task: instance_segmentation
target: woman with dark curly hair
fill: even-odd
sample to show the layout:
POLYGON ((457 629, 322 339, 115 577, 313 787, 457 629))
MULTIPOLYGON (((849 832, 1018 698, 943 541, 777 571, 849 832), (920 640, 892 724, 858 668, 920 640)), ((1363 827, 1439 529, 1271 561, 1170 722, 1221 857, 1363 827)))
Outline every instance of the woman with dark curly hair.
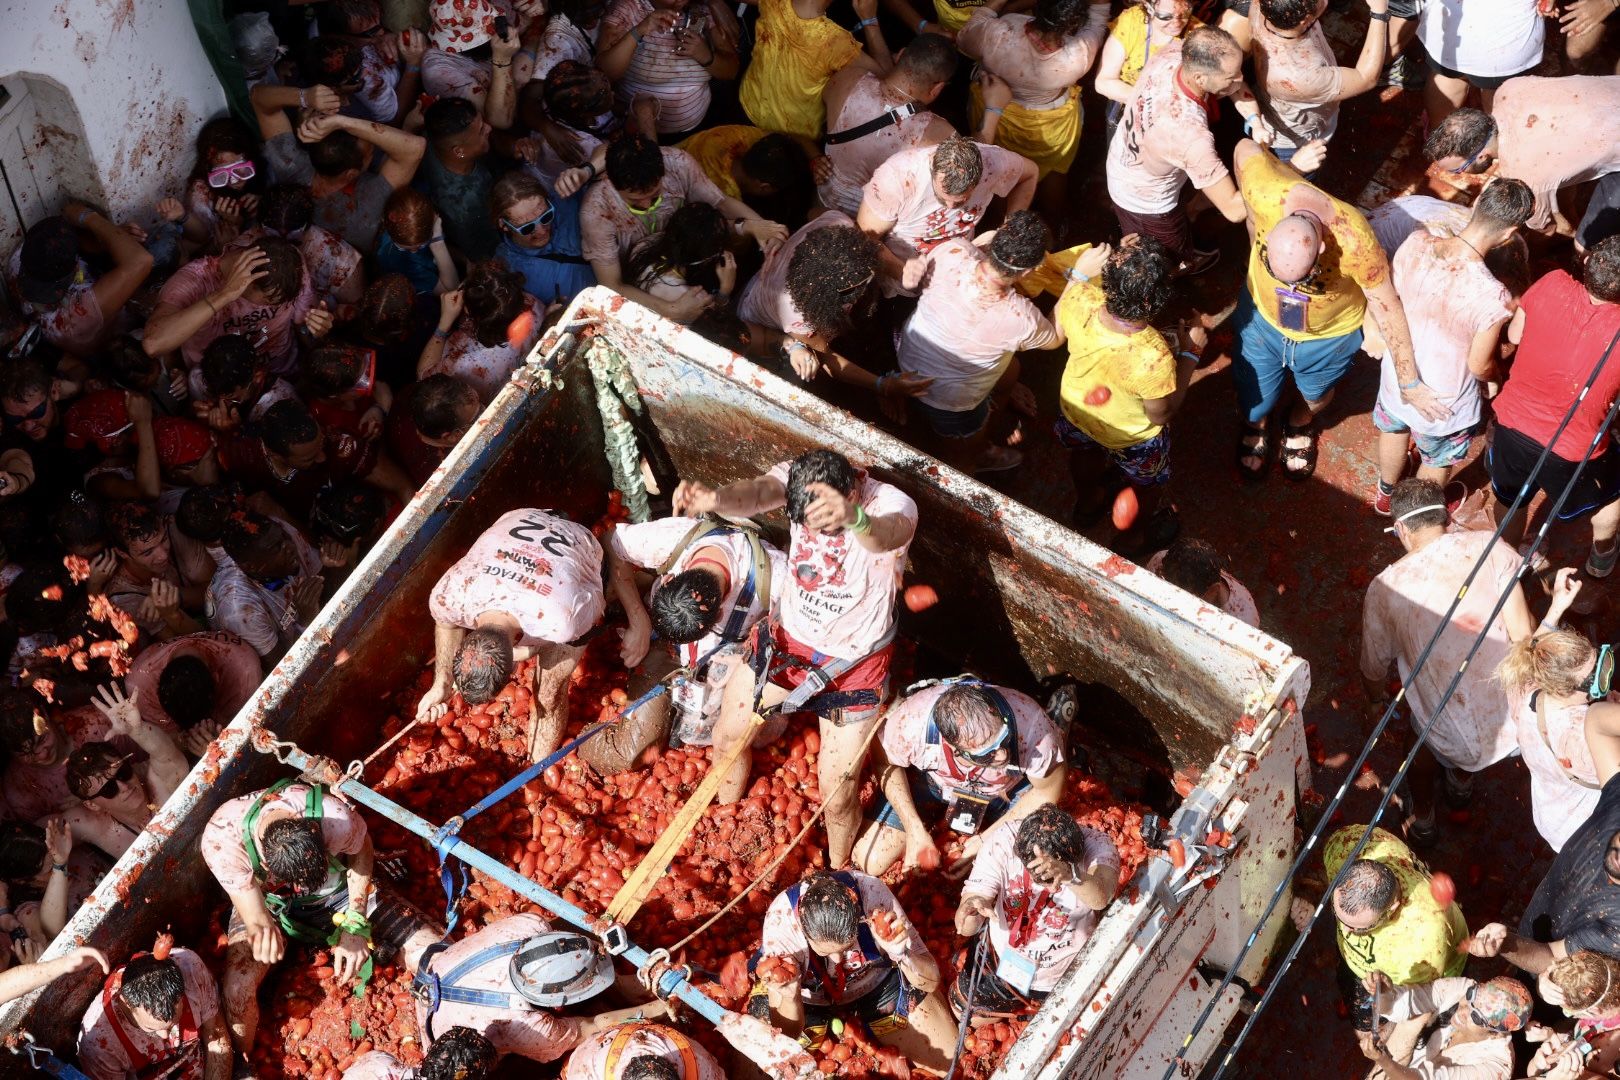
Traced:
POLYGON ((419 380, 440 372, 464 379, 477 390, 482 405, 487 406, 523 360, 540 335, 545 308, 524 289, 522 276, 491 260, 471 264, 463 287, 440 296, 440 323, 421 354, 416 373, 419 380))

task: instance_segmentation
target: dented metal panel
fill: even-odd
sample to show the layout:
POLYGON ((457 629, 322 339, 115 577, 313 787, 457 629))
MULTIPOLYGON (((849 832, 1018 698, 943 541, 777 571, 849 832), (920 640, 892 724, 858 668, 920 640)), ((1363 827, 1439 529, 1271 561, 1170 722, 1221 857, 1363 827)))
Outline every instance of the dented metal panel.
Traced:
MULTIPOLYGON (((197 837, 219 803, 269 782, 279 769, 244 743, 250 726, 260 724, 314 752, 348 761, 371 751, 391 693, 418 678, 432 651, 426 596, 438 576, 498 514, 515 505, 551 506, 588 522, 603 513, 611 481, 585 349, 609 346, 626 360, 647 404, 652 431, 682 476, 717 484, 752 476, 810 447, 830 446, 907 491, 919 504, 921 526, 911 556, 913 576, 937 585, 942 601, 921 616, 903 613, 902 630, 987 675, 1019 682, 1061 671, 1108 685, 1129 698, 1148 722, 1117 737, 1143 743, 1173 764, 1204 774, 1176 823, 1200 839, 1210 817, 1242 804, 1250 837, 1229 868, 1171 910, 1154 890, 1175 885, 1155 868, 1135 897, 1115 902, 1089 947, 1004 1067, 1003 1076, 1136 1075, 1142 1062, 1165 1061, 1182 1038, 1155 1022, 1207 1001, 1208 982, 1181 976, 1190 956, 1213 965, 1233 955, 1292 853, 1293 790, 1304 760, 1301 724, 1290 702, 1305 700, 1307 668, 1285 647, 1098 546, 738 357, 599 288, 576 299, 565 332, 554 329, 317 619, 53 947, 93 944, 121 955, 170 923, 183 935, 200 934, 223 899, 197 853, 197 837), (1111 1052, 1083 1053, 1105 1039, 1111 1052)), ((24 1025, 46 1045, 67 1046, 95 980, 55 986, 0 1013, 0 1028, 24 1025)))

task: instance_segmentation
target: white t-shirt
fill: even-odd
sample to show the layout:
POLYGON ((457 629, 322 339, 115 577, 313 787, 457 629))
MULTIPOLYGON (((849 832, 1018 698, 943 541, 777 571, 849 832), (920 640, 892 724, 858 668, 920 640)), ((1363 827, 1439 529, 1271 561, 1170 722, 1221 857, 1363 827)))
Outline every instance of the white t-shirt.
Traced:
POLYGON ((884 220, 896 222, 884 241, 893 253, 904 260, 925 252, 954 237, 971 236, 994 198, 1008 196, 1023 177, 1027 160, 1016 153, 994 145, 978 144, 982 160, 982 177, 963 205, 953 208, 943 205, 933 186, 932 160, 936 147, 922 146, 899 151, 876 169, 863 191, 862 204, 884 220))
POLYGON ((1457 235, 1466 227, 1471 215, 1471 207, 1424 195, 1406 195, 1391 200, 1366 213, 1366 218, 1386 256, 1392 259, 1406 239, 1419 229, 1425 229, 1438 235, 1457 235))
POLYGON ((1014 289, 996 297, 978 271, 988 257, 967 239, 951 239, 933 249, 927 256, 931 265, 916 308, 902 329, 897 347, 900 370, 935 379, 919 400, 932 407, 950 412, 965 412, 979 407, 1008 367, 1015 352, 1053 347, 1059 341, 1052 325, 1029 300, 1014 289))
MULTIPOLYGON (((699 551, 720 551, 730 578, 730 589, 722 601, 720 617, 713 631, 696 641, 676 647, 682 661, 690 665, 723 644, 723 632, 747 585, 753 561, 752 544, 741 531, 712 535, 691 543, 669 570, 670 578, 686 571, 699 551)), ((674 517, 640 524, 618 524, 609 535, 609 547, 617 558, 635 567, 656 571, 700 520, 692 517, 674 517)), ((768 614, 772 602, 760 569, 755 569, 755 594, 745 613, 739 631, 744 634, 768 614)), ((762 539, 760 544, 770 564, 770 591, 779 591, 787 577, 785 555, 762 539)))
POLYGON ((674 1066, 682 1080, 725 1080, 727 1074, 704 1047, 682 1033, 661 1024, 645 1023, 629 1023, 610 1028, 583 1040, 570 1056, 562 1074, 562 1080, 621 1080, 625 1066, 638 1057, 649 1056, 660 1058, 674 1066), (687 1069, 685 1053, 689 1053, 696 1075, 687 1069))
MULTIPOLYGON (((882 908, 894 914, 907 933, 892 947, 870 932, 871 952, 863 942, 845 953, 841 963, 843 987, 838 1002, 854 1002, 879 987, 899 960, 908 955, 930 955, 920 933, 906 916, 890 889, 875 877, 853 870, 845 872, 853 879, 862 910, 869 915, 882 908)), ((767 908, 762 930, 761 957, 789 957, 797 963, 802 978, 801 995, 806 1003, 825 1006, 834 1003, 827 983, 839 979, 824 959, 813 953, 788 890, 778 895, 767 908)))
MULTIPOLYGON (((847 528, 830 535, 814 532, 795 522, 790 528, 789 577, 780 593, 781 626, 796 641, 833 657, 856 661, 873 652, 892 632, 896 619, 895 601, 903 575, 911 537, 892 551, 873 552, 861 545, 847 528)), ((914 536, 918 510, 913 499, 898 489, 862 473, 857 485, 856 499, 871 519, 898 513, 910 524, 914 536)), ((768 473, 786 486, 791 462, 781 462, 768 473)))
MULTIPOLYGON (((81 1023, 78 1045, 79 1065, 92 1080, 123 1080, 128 1076, 139 1075, 150 1065, 167 1060, 181 1050, 180 1017, 177 1011, 175 1036, 169 1039, 144 1031, 133 1023, 110 1016, 103 1002, 103 993, 99 990, 92 999, 81 1023), (144 1061, 133 1063, 115 1027, 122 1028, 124 1036, 144 1061)), ((219 1014, 219 998, 217 984, 201 958, 189 948, 174 948, 169 957, 179 967, 185 989, 183 1007, 189 1007, 191 1020, 198 1029, 197 1041, 202 1042, 201 1029, 219 1014)), ((193 1052, 199 1066, 204 1058, 204 1047, 198 1046, 193 1052)))
POLYGON ((1545 31, 1536 0, 1430 0, 1420 7, 1417 35, 1430 59, 1463 74, 1484 77, 1510 76, 1528 71, 1541 61, 1545 31))
MULTIPOLYGON (((255 887, 256 883, 244 839, 247 818, 254 804, 265 792, 259 791, 224 802, 210 818, 200 843, 202 857, 226 893, 244 893, 255 887)), ((333 857, 357 854, 363 847, 368 835, 367 826, 356 810, 341 798, 328 791, 321 800, 321 832, 326 852, 333 857)), ((259 820, 273 810, 289 810, 303 817, 310 785, 298 781, 264 800, 259 820)))
MULTIPOLYGON (((1034 885, 1027 870, 1015 852, 1016 829, 999 829, 990 833, 973 866, 962 895, 977 895, 994 901, 988 928, 1002 978, 1017 987, 1017 979, 1009 969, 1018 959, 1035 964, 1032 983, 1020 990, 1050 991, 1067 971, 1095 928, 1098 913, 1072 900, 1066 888, 1050 893, 1034 885), (1009 962, 1008 953, 1018 954, 1009 962)), ((1082 862, 1119 869, 1119 855, 1104 833, 1082 826, 1086 841, 1082 862)))
POLYGON ((606 608, 601 577, 602 550, 589 529, 543 509, 517 509, 504 514, 438 582, 429 598, 430 611, 436 622, 470 629, 483 612, 499 611, 517 618, 522 630, 521 646, 572 642, 596 625, 606 608))
POLYGON ((1479 382, 1467 366, 1473 337, 1512 316, 1511 297, 1478 257, 1458 242, 1462 250, 1443 254, 1440 246, 1454 244, 1420 229, 1409 237, 1392 259, 1392 280, 1404 307, 1420 377, 1451 413, 1445 420, 1428 420, 1402 399, 1394 361, 1388 350, 1382 360, 1378 403, 1386 412, 1420 435, 1441 436, 1474 428, 1480 418, 1479 382))
POLYGON ((937 731, 931 742, 927 735, 935 702, 950 686, 938 685, 923 689, 894 704, 885 715, 881 739, 886 757, 899 768, 913 767, 928 774, 952 803, 963 790, 988 798, 1010 798, 1011 791, 1026 779, 1044 778, 1064 760, 1060 733, 1043 708, 1026 694, 1004 687, 993 687, 1006 702, 1016 724, 1019 772, 1003 767, 976 766, 955 756, 937 731))

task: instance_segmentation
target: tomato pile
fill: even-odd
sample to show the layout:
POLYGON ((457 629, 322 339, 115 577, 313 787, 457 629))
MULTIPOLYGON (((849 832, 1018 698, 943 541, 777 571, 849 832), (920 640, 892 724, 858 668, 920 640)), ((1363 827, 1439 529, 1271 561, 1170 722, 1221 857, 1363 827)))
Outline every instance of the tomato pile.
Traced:
MULTIPOLYGON (((825 862, 825 833, 819 820, 796 847, 791 840, 819 808, 818 759, 820 740, 814 724, 800 718, 773 745, 756 748, 751 788, 735 806, 710 806, 629 926, 632 939, 647 948, 675 946, 786 852, 782 864, 720 921, 674 953, 676 962, 693 965, 704 991, 729 1008, 741 1009, 749 988, 748 960, 759 944, 763 913, 777 893, 825 862)), ((654 748, 629 772, 604 780, 572 754, 528 786, 467 823, 462 838, 592 914, 601 913, 710 768, 708 748, 654 748)), ((265 1009, 253 1057, 270 1075, 333 1080, 365 1049, 387 1049, 409 1065, 420 1057, 408 976, 395 964, 379 968, 363 998, 333 984, 330 956, 320 950, 312 963, 281 964, 260 995, 265 1009)), ((366 778, 376 789, 435 823, 462 813, 525 766, 532 699, 532 664, 526 661, 492 703, 470 707, 453 693, 443 718, 414 726, 367 768, 366 778)), ((953 922, 961 885, 939 871, 903 873, 898 867, 885 876, 936 958, 948 983, 967 959, 953 922)), ((628 700, 616 633, 609 629, 592 639, 570 685, 570 739, 588 724, 615 717, 628 700)), ((367 812, 379 865, 403 864, 405 875, 390 886, 438 921, 445 905, 434 856, 425 841, 367 812)), ((1095 778, 1072 776, 1063 803, 1081 822, 1106 831, 1121 853, 1124 882, 1147 855, 1138 834, 1143 807, 1120 804, 1095 778)), ((852 1024, 817 1050, 821 1072, 850 1077, 905 1077, 907 1063, 852 1024)), ((473 929, 536 906, 476 873, 461 907, 461 927, 473 929)), ((1018 1036, 1023 1024, 997 1022, 970 1032, 958 1076, 989 1076, 1018 1036)), ((380 735, 386 740, 404 731, 431 679, 430 669, 394 696, 380 735)), ((960 855, 964 839, 942 828, 938 839, 946 868, 960 855)), ((706 1023, 687 1025, 724 1062, 729 1051, 706 1023)), ((862 801, 875 797, 875 783, 866 777, 862 801)))

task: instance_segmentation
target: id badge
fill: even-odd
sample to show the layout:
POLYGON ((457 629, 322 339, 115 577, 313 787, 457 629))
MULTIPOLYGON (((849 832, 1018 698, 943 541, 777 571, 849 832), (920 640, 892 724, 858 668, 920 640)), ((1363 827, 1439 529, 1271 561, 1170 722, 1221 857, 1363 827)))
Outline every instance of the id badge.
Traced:
POLYGON ((999 955, 996 976, 1023 995, 1029 995, 1032 991, 1037 972, 1037 966, 1035 962, 1010 947, 999 955))
POLYGON ((967 792, 958 792, 953 808, 949 826, 953 831, 966 836, 976 835, 980 830, 990 805, 990 799, 967 792))
POLYGON ((1276 291, 1280 324, 1284 330, 1302 333, 1308 332, 1309 296, 1287 287, 1278 287, 1276 291))

